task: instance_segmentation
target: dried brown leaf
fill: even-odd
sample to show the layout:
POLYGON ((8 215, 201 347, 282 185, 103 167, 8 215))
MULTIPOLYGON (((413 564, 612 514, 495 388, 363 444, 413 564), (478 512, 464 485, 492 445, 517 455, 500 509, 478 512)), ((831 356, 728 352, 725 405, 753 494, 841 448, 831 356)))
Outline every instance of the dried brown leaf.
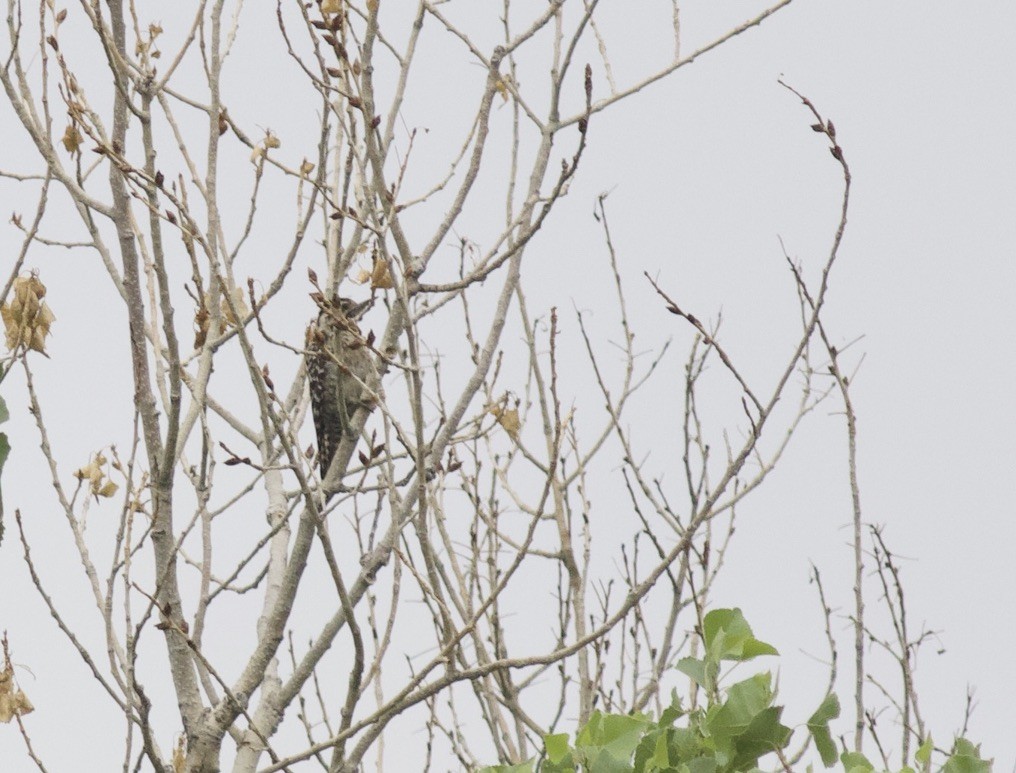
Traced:
POLYGON ((82 136, 74 123, 68 124, 62 137, 61 141, 68 153, 75 153, 79 152, 80 146, 83 140, 82 136))

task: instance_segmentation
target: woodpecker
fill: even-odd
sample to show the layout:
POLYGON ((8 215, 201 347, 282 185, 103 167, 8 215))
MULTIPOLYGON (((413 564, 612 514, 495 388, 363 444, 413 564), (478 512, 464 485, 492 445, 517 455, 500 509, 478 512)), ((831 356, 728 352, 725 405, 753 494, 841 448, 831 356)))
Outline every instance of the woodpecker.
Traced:
POLYGON ((318 299, 320 314, 308 327, 306 341, 307 356, 306 361, 312 412, 317 436, 317 454, 321 478, 325 478, 336 450, 344 436, 355 437, 352 428, 352 420, 357 408, 369 404, 363 384, 368 383, 374 367, 369 348, 356 324, 373 302, 369 301, 359 303, 336 295, 330 301, 318 299))

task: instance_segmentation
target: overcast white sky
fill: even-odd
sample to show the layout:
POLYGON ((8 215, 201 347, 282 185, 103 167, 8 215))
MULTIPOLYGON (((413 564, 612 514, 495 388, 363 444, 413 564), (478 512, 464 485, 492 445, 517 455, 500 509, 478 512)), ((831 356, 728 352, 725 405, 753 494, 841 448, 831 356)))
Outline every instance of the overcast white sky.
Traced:
MULTIPOLYGON (((968 684, 976 690, 977 707, 968 733, 1004 771, 1016 769, 1016 675, 1010 650, 1016 637, 1016 412, 1013 408, 1016 259, 1016 4, 1003 0, 959 4, 930 0, 797 0, 778 16, 593 121, 587 158, 568 197, 536 246, 526 270, 533 307, 575 307, 612 318, 610 285, 588 279, 590 262, 602 267, 602 244, 591 215, 595 195, 610 189, 607 204, 640 339, 649 349, 673 337, 672 351, 659 377, 629 420, 647 447, 667 446, 665 434, 677 430, 675 402, 689 331, 663 310, 640 274, 648 270, 681 305, 704 320, 724 315, 723 341, 764 382, 787 350, 797 318, 779 241, 807 268, 821 265, 835 227, 840 191, 839 170, 798 100, 776 83, 781 76, 834 121, 855 182, 848 232, 833 280, 827 323, 841 345, 862 336, 849 352, 863 361, 851 391, 859 414, 860 483, 865 520, 884 525, 887 542, 902 557, 911 623, 941 632, 923 651, 917 676, 925 719, 942 745, 959 726, 968 684)), ((841 699, 849 696, 846 634, 852 584, 844 419, 825 411, 813 415, 774 478, 747 505, 713 605, 740 605, 759 636, 781 649, 781 693, 787 705, 812 705, 824 679, 822 626, 808 568, 818 565, 841 629, 841 699)), ((81 759, 94 753, 107 712, 97 691, 80 689, 90 678, 31 591, 12 525, 14 507, 40 518, 48 497, 30 424, 14 419, 6 428, 17 448, 4 473, 7 536, 0 552, 0 627, 8 631, 27 673, 19 676, 39 709, 28 720, 55 770, 82 770, 81 759), (73 737, 61 751, 53 739, 73 737)), ((89 422, 130 393, 122 383, 105 383, 103 328, 92 329, 86 280, 73 280, 93 256, 53 252, 37 260, 60 320, 54 328, 49 378, 68 379, 60 363, 75 363, 85 393, 64 409, 66 418, 88 427, 85 452, 109 441, 89 422)), ((668 58, 667 34, 638 24, 636 4, 604 1, 601 26, 615 50, 619 82, 668 58)), ((754 12, 759 3, 700 0, 682 3, 686 53, 754 12)), ((235 112, 286 137, 298 131, 286 105, 287 74, 282 68, 277 81, 263 78, 235 112)), ((271 31, 274 8, 249 3, 232 74, 242 88, 245 57, 278 53, 271 31)), ((432 96, 406 106, 406 125, 429 127, 435 144, 451 101, 432 96)), ((0 727, 0 760, 22 759, 14 727, 0 727)), ((0 209, 6 214, 22 208, 16 186, 0 180, 0 209)), ((482 78, 463 51, 448 47, 445 64, 482 78)), ((30 171, 29 158, 0 151, 0 168, 30 171)), ((20 244, 17 232, 0 229, 0 262, 20 244)), ((3 384, 11 410, 26 403, 18 379, 3 384)), ((4 143, 17 131, 7 107, 0 109, 4 143)), ((49 558, 77 570, 64 547, 49 558)), ((458 70, 443 73, 454 89, 458 70)))

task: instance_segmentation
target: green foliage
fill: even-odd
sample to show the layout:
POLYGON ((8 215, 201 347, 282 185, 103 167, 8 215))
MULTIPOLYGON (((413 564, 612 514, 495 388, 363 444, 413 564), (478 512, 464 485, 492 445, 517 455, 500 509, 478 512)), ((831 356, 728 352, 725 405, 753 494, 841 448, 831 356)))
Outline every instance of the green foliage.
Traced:
POLYGON ((529 761, 516 765, 504 765, 488 766, 481 769, 477 773, 533 773, 534 769, 534 761, 529 761))
POLYGON ((836 747, 828 726, 829 722, 840 715, 840 705, 836 694, 829 694, 815 713, 807 720, 807 726, 824 765, 828 768, 834 764, 837 758, 836 747))
POLYGON ((962 738, 956 740, 951 755, 942 768, 942 773, 991 773, 991 761, 980 759, 980 747, 962 738))
POLYGON ((925 766, 930 762, 931 754, 934 748, 932 738, 929 736, 919 748, 915 755, 915 761, 920 765, 925 766))
POLYGON ((722 660, 747 661, 762 655, 779 655, 778 651, 772 646, 755 638, 740 609, 716 609, 706 614, 703 623, 703 634, 707 652, 707 658, 718 662, 722 660))
MULTIPOLYGON (((961 738, 956 740, 950 754, 941 767, 937 769, 939 773, 991 773, 991 761, 981 759, 979 746, 961 738)), ((875 773, 879 770, 862 754, 854 752, 844 752, 840 758, 843 765, 844 773, 875 773)), ((930 770, 930 760, 933 749, 933 742, 928 737, 915 754, 915 762, 924 770, 930 770)), ((905 767, 898 773, 913 773, 914 768, 905 767)))
MULTIPOLYGON (((705 615, 702 630, 705 653, 703 659, 683 658, 676 667, 704 689, 707 705, 685 710, 675 692, 670 705, 656 721, 646 714, 607 714, 597 710, 578 732, 572 745, 568 734, 545 735, 543 757, 517 765, 484 767, 479 773, 695 773, 758 773, 760 759, 788 749, 793 731, 781 723, 783 707, 775 705, 771 674, 765 671, 726 687, 719 685, 721 661, 745 662, 761 656, 778 654, 776 648, 755 638, 739 609, 717 609, 705 615)), ((826 768, 841 762, 844 773, 875 773, 875 769, 863 754, 848 752, 839 755, 828 724, 841 714, 837 696, 829 694, 804 725, 826 768)), ((939 773, 990 773, 990 762, 981 760, 978 747, 960 738, 939 773)), ((928 772, 933 745, 929 737, 915 753, 915 764, 928 772)), ((771 758, 770 767, 782 765, 778 759, 771 758)), ((908 766, 898 773, 915 773, 908 766)))
POLYGON ((702 623, 705 654, 704 659, 684 658, 678 662, 677 669, 689 676, 706 690, 710 696, 715 696, 720 663, 724 661, 747 661, 763 655, 778 655, 778 651, 770 645, 755 638, 740 609, 716 609, 706 614, 702 623))

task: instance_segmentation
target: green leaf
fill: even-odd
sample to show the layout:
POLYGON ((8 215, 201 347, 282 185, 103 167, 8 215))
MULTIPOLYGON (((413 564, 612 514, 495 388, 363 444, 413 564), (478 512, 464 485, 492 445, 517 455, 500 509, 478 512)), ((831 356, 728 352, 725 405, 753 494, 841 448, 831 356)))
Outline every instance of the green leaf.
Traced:
POLYGON ((534 761, 530 760, 516 765, 500 765, 488 766, 478 769, 477 773, 533 773, 534 767, 534 761))
POLYGON ((952 752, 953 755, 971 756, 980 759, 979 747, 964 738, 957 738, 954 742, 954 746, 952 752))
POLYGON ((807 721, 807 726, 825 767, 832 767, 837 759, 837 749, 828 726, 829 722, 840 716, 840 705, 836 694, 830 694, 825 698, 820 706, 807 721))
POLYGON ((580 729, 575 739, 576 747, 581 746, 599 745, 602 739, 602 733, 603 713, 597 710, 593 712, 586 724, 580 729))
POLYGON ((686 761, 682 761, 658 768, 647 768, 646 773, 717 773, 719 767, 714 757, 710 756, 702 756, 686 761))
POLYGON ((781 708, 770 706, 773 695, 770 687, 771 675, 764 672, 732 686, 727 692, 727 699, 723 704, 711 707, 706 713, 705 730, 710 745, 721 767, 727 770, 744 770, 735 764, 752 763, 762 754, 782 746, 790 731, 778 723, 781 708))
POLYGON ((9 412, 5 402, 1 396, 0 399, 0 423, 6 422, 9 418, 9 412))
POLYGON ((671 769, 667 731, 653 730, 644 735, 635 751, 633 773, 646 773, 671 769))
POLYGON ((662 712, 656 727, 663 728, 672 726, 675 721, 687 713, 682 707, 680 699, 675 690, 671 694, 671 704, 662 712))
POLYGON ((740 609, 715 609, 707 613, 703 621, 703 633, 707 654, 707 660, 717 663, 722 660, 746 661, 762 655, 779 655, 778 651, 772 646, 755 638, 740 609))
POLYGON ((963 738, 958 738, 954 743, 952 754, 941 769, 941 773, 990 773, 992 764, 991 760, 981 760, 979 747, 963 738))
POLYGON ((568 734, 553 734, 544 736, 544 744, 548 759, 555 763, 559 763, 570 751, 568 734))
POLYGON ((831 720, 839 717, 841 709, 838 699, 835 693, 830 693, 823 701, 820 706, 808 720, 808 725, 828 724, 831 720))
POLYGON ((632 765, 630 755, 625 758, 621 758, 617 757, 605 748, 600 748, 588 761, 583 768, 590 773, 632 773, 632 765))
POLYGON ((632 757, 644 733, 654 725, 648 718, 640 714, 629 715, 615 714, 607 714, 597 711, 591 716, 589 721, 576 737, 575 748, 577 753, 592 764, 594 759, 603 771, 610 769, 606 757, 616 761, 623 761, 630 772, 632 757))
POLYGON ((929 735, 924 741, 915 753, 915 761, 922 766, 926 766, 930 761, 934 746, 932 737, 929 735))
POLYGON ((701 755, 705 746, 702 733, 687 727, 676 727, 668 737, 668 745, 671 751, 671 756, 679 760, 691 762, 701 755))
POLYGON ((718 769, 718 764, 715 758, 702 756, 689 761, 685 767, 689 773, 715 773, 718 769))
POLYGON ((569 752, 563 759, 556 763, 546 759, 540 766, 541 773, 576 773, 576 765, 573 756, 569 752))
POLYGON ((862 773, 866 771, 873 771, 874 769, 872 765, 863 754, 856 752, 844 752, 840 758, 846 773, 862 773))
POLYGON ((991 762, 965 755, 954 755, 948 759, 942 768, 940 773, 991 773, 992 766, 991 762))
POLYGON ((676 666, 677 670, 689 676, 699 684, 703 686, 707 686, 707 678, 705 661, 689 657, 686 657, 679 660, 676 666))
POLYGON ((784 749, 789 742, 792 732, 790 728, 783 725, 779 722, 783 708, 774 706, 764 710, 755 716, 744 732, 734 739, 735 756, 732 761, 734 769, 740 771, 756 764, 759 758, 778 749, 784 749))
POLYGON ((767 672, 751 677, 730 687, 727 691, 726 701, 721 705, 711 708, 707 713, 706 725, 710 734, 715 735, 719 734, 732 736, 741 733, 759 713, 769 707, 772 699, 771 675, 767 672))

